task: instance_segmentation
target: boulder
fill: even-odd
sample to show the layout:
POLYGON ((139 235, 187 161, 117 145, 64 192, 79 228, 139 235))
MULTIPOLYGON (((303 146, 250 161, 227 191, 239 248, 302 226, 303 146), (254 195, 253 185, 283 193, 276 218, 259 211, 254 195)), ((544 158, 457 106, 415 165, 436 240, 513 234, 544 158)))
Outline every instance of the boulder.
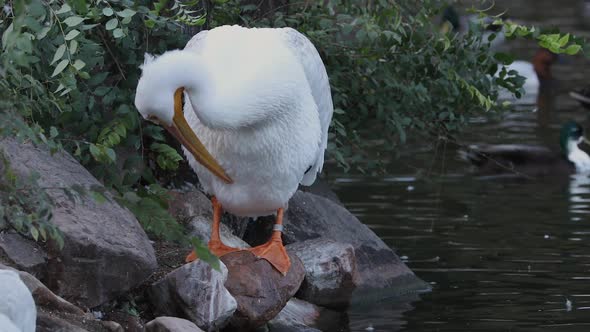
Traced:
MULTIPOLYGON (((210 237, 210 229, 212 221, 212 205, 210 199, 202 192, 191 186, 187 186, 182 190, 175 190, 169 191, 170 198, 169 205, 169 211, 179 220, 186 220, 193 229, 192 235, 199 237, 204 241, 208 241, 210 237)), ((222 216, 220 231, 222 239, 227 245, 233 245, 230 243, 235 243, 237 247, 243 248, 248 247, 246 243, 241 240, 248 225, 250 219, 245 217, 238 217, 224 212, 222 216)))
POLYGON ((236 309, 237 305, 236 301, 227 290, 224 284, 228 278, 228 269, 221 263, 221 272, 214 270, 211 266, 200 260, 196 260, 180 267, 166 275, 163 279, 153 284, 148 291, 148 295, 153 306, 156 314, 164 316, 174 316, 188 319, 204 330, 213 331, 224 327, 231 317, 236 309))
POLYGON ((40 245, 36 242, 30 239, 26 238, 15 232, 7 231, 0 233, 0 256, 5 256, 2 260, 20 270, 28 272, 39 278, 45 278, 45 269, 47 262, 47 255, 40 245))
MULTIPOLYGON (((400 293, 417 292, 429 289, 429 285, 417 277, 413 273, 387 245, 373 232, 342 206, 326 198, 309 193, 298 191, 289 202, 289 206, 285 214, 283 240, 285 244, 289 244, 317 238, 329 239, 341 243, 350 244, 354 247, 358 277, 357 290, 361 292, 367 289, 396 288, 400 293)), ((246 233, 255 234, 259 238, 267 238, 272 230, 272 221, 252 223, 246 233)))
POLYGON ((145 329, 146 332, 202 332, 202 330, 190 321, 183 319, 175 317, 162 316, 153 320, 146 324, 145 329))
POLYGON ((306 271, 305 278, 297 294, 298 298, 305 300, 314 304, 329 307, 346 307, 349 303, 354 290, 358 282, 358 279, 354 249, 351 244, 346 244, 323 238, 318 238, 294 243, 287 246, 288 250, 294 252, 302 261, 306 271))
POLYGON ((229 270, 229 277, 225 284, 230 293, 234 296, 238 304, 237 309, 230 322, 231 330, 242 331, 251 330, 264 324, 276 316, 297 291, 302 283, 305 273, 303 265, 294 253, 288 252, 291 262, 291 266, 285 277, 279 272, 266 260, 257 258, 249 251, 238 251, 222 256, 221 259, 229 270))
POLYGON ((147 279, 157 266, 154 251, 145 233, 131 212, 117 204, 108 194, 106 202, 98 202, 86 195, 74 201, 63 190, 75 185, 93 189, 102 188, 100 182, 95 178, 69 154, 60 152, 52 155, 47 149, 17 142, 13 139, 2 139, 0 146, 17 176, 25 177, 34 172, 39 174, 38 184, 44 188, 54 203, 52 222, 63 232, 65 245, 62 251, 55 249, 45 251, 49 261, 44 265, 47 274, 43 279, 46 285, 58 294, 76 304, 86 307, 93 307, 113 299, 147 279))
POLYGON ((296 328, 309 328, 317 323, 320 316, 321 309, 318 306, 296 298, 292 298, 287 303, 284 308, 280 311, 278 315, 269 322, 269 327, 270 331, 286 329, 287 327, 296 328))
POLYGON ((85 331, 102 332, 123 332, 123 328, 118 324, 114 322, 97 320, 90 314, 86 313, 78 307, 58 296, 50 290, 36 278, 27 272, 19 271, 7 266, 0 264, 0 270, 11 270, 17 272, 20 278, 31 293, 37 309, 36 332, 50 332, 54 331, 71 332, 81 332, 85 331))
MULTIPOLYGON (((198 216, 190 217, 190 221, 188 227, 190 235, 198 238, 207 244, 210 239, 211 233, 212 219, 208 217, 198 216)), ((249 248, 250 246, 244 241, 240 238, 234 235, 230 230, 225 224, 220 224, 220 236, 223 243, 228 246, 236 248, 249 248)))

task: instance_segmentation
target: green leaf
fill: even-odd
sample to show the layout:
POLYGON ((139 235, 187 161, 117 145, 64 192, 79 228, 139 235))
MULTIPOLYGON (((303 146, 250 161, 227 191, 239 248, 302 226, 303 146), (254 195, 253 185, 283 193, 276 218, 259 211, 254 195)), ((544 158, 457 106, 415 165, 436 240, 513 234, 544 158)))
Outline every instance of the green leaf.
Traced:
POLYGON ((71 11, 71 7, 66 3, 65 3, 60 7, 61 8, 54 13, 59 14, 61 14, 66 13, 71 11))
POLYGON ((36 36, 37 40, 40 40, 46 37, 47 33, 51 30, 51 26, 45 26, 38 32, 36 36))
POLYGON ((76 59, 73 65, 73 67, 77 69, 77 70, 81 70, 86 65, 85 62, 79 59, 76 59))
POLYGON ((51 76, 52 77, 53 77, 59 74, 65 69, 69 62, 69 61, 65 59, 60 62, 59 62, 51 76))
POLYGON ((131 9, 127 8, 122 11, 117 12, 117 15, 121 17, 131 17, 135 15, 136 13, 137 12, 131 9))
POLYGON ((54 55, 53 59, 50 64, 51 65, 52 65, 63 57, 64 54, 66 49, 66 45, 65 44, 61 44, 57 49, 54 55))
POLYGON ((562 47, 566 45, 569 41, 570 34, 568 33, 560 38, 558 42, 560 47, 562 47))
POLYGON ((70 27, 73 27, 78 25, 84 21, 84 18, 77 16, 71 16, 67 18, 62 22, 64 23, 70 27))
POLYGON ((190 241, 199 259, 207 263, 214 269, 221 272, 220 262, 218 258, 210 252, 207 246, 201 241, 195 237, 190 237, 190 241))
POLYGON ((64 38, 67 41, 71 40, 80 34, 80 31, 78 30, 70 30, 72 31, 68 32, 64 38))
POLYGON ((118 24, 118 19, 116 18, 112 18, 106 23, 105 28, 107 30, 112 30, 116 28, 118 24))
POLYGON ((96 145, 92 144, 90 144, 89 149, 89 151, 96 161, 100 160, 101 152, 101 151, 96 145))
POLYGON ((100 204, 104 203, 107 199, 106 198, 102 193, 98 191, 90 190, 90 194, 93 199, 98 203, 100 204))
POLYGON ((574 55, 578 53, 582 48, 580 45, 570 45, 565 49, 565 53, 569 55, 574 55))
POLYGON ((52 139, 58 136, 58 131, 56 127, 52 126, 50 128, 50 138, 52 138, 52 139))
POLYGON ((105 7, 107 8, 103 8, 102 12, 104 13, 102 14, 108 17, 112 16, 114 13, 113 9, 109 7, 105 7))
POLYGON ((38 241, 39 233, 39 231, 34 227, 30 227, 30 231, 31 235, 35 241, 38 241))
POLYGON ((70 54, 72 54, 72 55, 76 53, 78 47, 78 43, 76 39, 70 41, 69 50, 70 54))
POLYGON ((116 38, 120 38, 124 36, 124 33, 122 29, 120 28, 118 28, 113 31, 113 36, 116 38))

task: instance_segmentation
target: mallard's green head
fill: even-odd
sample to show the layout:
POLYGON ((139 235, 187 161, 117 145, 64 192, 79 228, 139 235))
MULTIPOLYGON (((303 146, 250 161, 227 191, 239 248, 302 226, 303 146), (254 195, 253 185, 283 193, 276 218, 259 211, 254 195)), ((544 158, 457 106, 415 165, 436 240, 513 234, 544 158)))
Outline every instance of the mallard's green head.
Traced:
POLYGON ((570 148, 571 147, 570 142, 576 145, 580 143, 585 140, 584 135, 583 137, 584 132, 582 127, 574 121, 569 121, 563 125, 560 132, 560 146, 564 154, 568 156, 570 148))

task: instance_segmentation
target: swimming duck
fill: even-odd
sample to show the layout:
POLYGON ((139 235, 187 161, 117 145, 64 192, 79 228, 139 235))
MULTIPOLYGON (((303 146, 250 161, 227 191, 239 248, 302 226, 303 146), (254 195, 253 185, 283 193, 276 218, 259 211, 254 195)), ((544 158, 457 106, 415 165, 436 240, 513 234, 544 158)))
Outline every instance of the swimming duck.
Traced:
POLYGON ((523 86, 524 94, 521 98, 517 98, 507 90, 502 88, 499 91, 498 101, 509 101, 514 104, 527 105, 532 105, 536 104, 542 84, 545 84, 553 79, 551 68, 554 63, 558 60, 558 56, 545 48, 539 48, 533 58, 532 63, 527 61, 517 60, 506 66, 507 71, 516 70, 519 75, 524 77, 525 81, 523 86))
MULTIPOLYGON (((205 191, 212 195, 213 215, 212 233, 209 248, 212 253, 219 256, 242 249, 225 246, 219 236, 219 226, 222 208, 235 215, 254 217, 277 213, 272 237, 266 244, 249 249, 256 256, 267 260, 281 273, 286 274, 290 266, 290 261, 281 239, 283 211, 300 184, 310 186, 322 169, 333 108, 330 87, 325 67, 314 45, 302 34, 291 28, 246 28, 238 26, 223 26, 198 33, 188 43, 184 50, 169 51, 156 58, 147 57, 136 91, 135 105, 142 116, 161 125, 182 143, 184 153, 205 191)), ((191 261, 197 258, 193 251, 185 260, 191 261)))
POLYGON ((518 176, 535 177, 552 175, 590 172, 590 158, 587 153, 580 149, 578 145, 583 142, 589 142, 584 136, 583 128, 574 121, 570 121, 563 125, 560 131, 560 153, 555 152, 548 148, 542 146, 532 145, 505 144, 499 145, 471 145, 468 149, 459 151, 461 158, 470 162, 478 168, 478 175, 490 175, 506 173, 510 173, 518 176))

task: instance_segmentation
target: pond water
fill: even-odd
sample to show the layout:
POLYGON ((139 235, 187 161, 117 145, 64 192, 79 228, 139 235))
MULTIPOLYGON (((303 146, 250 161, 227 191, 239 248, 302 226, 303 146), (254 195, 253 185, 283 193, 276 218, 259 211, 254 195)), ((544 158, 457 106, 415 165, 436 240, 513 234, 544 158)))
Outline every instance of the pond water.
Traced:
MULTIPOLYGON (((335 168, 328 172, 327 178, 347 208, 371 228, 387 243, 392 246, 418 276, 432 285, 432 292, 419 295, 419 299, 410 303, 395 303, 350 316, 349 330, 357 331, 590 331, 590 176, 582 175, 533 181, 510 178, 484 178, 472 176, 470 166, 457 158, 457 147, 453 144, 422 138, 401 147, 399 159, 393 158, 386 175, 379 177, 340 173, 335 168)), ((590 84, 590 60, 577 55, 554 67, 553 73, 557 80, 557 95, 551 107, 526 106, 501 116, 473 118, 469 129, 457 138, 463 143, 522 143, 541 144, 558 149, 558 129, 567 119, 574 119, 590 130, 590 113, 568 97, 568 90, 590 84)), ((559 26, 560 30, 590 37, 590 27, 581 16, 583 1, 498 1, 497 8, 507 8, 511 18, 527 24, 559 26)), ((534 42, 508 41, 506 47, 522 59, 531 59, 536 49, 534 42)))

